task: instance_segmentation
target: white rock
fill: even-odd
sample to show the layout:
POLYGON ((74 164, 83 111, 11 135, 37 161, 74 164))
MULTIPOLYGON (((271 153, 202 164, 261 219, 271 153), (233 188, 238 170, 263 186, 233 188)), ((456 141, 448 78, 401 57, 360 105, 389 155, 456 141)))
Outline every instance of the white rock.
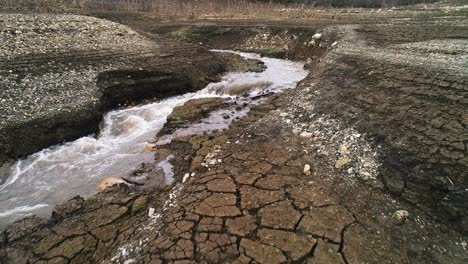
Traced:
POLYGON ((149 208, 148 216, 151 217, 154 215, 155 211, 155 209, 153 208, 149 208))
POLYGON ((360 178, 364 180, 368 180, 371 176, 371 175, 370 173, 365 171, 361 171, 360 174, 360 178))
POLYGON ((280 117, 284 117, 288 116, 288 113, 282 112, 281 114, 280 112, 280 117))
POLYGON ((310 175, 311 173, 311 166, 309 164, 305 164, 304 169, 304 174, 306 175, 310 175))
POLYGON ((322 38, 322 34, 321 33, 317 33, 313 35, 312 38, 314 40, 320 40, 322 38))
POLYGON ((190 176, 190 174, 188 173, 186 173, 183 178, 182 182, 185 183, 188 179, 190 176))
POLYGON ((409 212, 405 210, 399 210, 395 212, 394 212, 392 216, 392 218, 394 218, 396 220, 397 224, 403 224, 409 216, 409 212))
POLYGON ((311 138, 313 137, 313 133, 309 132, 303 132, 299 135, 303 138, 311 138))

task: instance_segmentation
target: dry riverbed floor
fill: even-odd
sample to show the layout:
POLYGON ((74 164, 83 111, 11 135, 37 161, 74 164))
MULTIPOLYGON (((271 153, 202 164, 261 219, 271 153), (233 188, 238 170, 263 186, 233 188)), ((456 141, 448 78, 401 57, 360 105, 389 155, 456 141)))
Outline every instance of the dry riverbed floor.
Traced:
MULTIPOLYGON (((254 107, 248 115, 235 121, 228 130, 174 139, 170 144, 156 147, 157 162, 172 154, 176 182, 172 186, 143 188, 123 185, 113 187, 87 200, 77 197, 57 207, 50 221, 32 217, 9 226, 1 235, 0 260, 6 263, 443 263, 464 263, 468 262, 467 225, 468 118, 467 79, 468 21, 466 17, 429 17, 379 14, 363 18, 363 14, 357 14, 351 26, 341 21, 324 21, 283 24, 273 21, 199 21, 165 25, 150 23, 152 19, 104 14, 108 18, 126 23, 135 29, 184 42, 190 41, 216 48, 232 48, 303 60, 312 73, 293 90, 268 97, 264 103, 254 107)), ((195 101, 176 111, 190 116, 191 123, 206 112, 200 111, 193 117, 189 107, 199 107, 195 101)), ((163 132, 173 131, 178 124, 168 123, 163 132)), ((216 109, 223 102, 207 101, 216 109)))

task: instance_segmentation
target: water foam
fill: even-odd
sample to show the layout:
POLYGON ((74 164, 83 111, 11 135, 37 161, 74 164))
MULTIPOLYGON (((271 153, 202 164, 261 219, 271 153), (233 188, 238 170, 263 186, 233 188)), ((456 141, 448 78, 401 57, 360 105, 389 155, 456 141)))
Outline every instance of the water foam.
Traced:
MULTIPOLYGON (((242 87, 242 92, 261 93, 268 90, 273 92, 293 87, 309 73, 302 69, 302 64, 280 59, 261 58, 257 54, 236 53, 244 57, 254 59, 261 59, 268 68, 262 73, 230 73, 224 76, 220 82, 210 84, 203 90, 169 98, 155 103, 112 111, 104 116, 100 134, 96 137, 88 136, 70 142, 45 149, 17 162, 11 166, 8 177, 4 184, 0 186, 0 227, 33 213, 42 216, 48 216, 51 212, 53 206, 73 197, 79 195, 86 197, 93 195, 99 182, 108 177, 126 177, 143 162, 154 161, 153 153, 146 151, 146 146, 163 126, 168 116, 176 106, 180 106, 190 99, 212 97, 231 97, 227 91, 236 87, 242 87)), ((209 122, 222 122, 215 119, 199 124, 197 130, 202 131, 210 127, 209 122)), ((165 163, 161 165, 166 170, 171 167, 165 163)), ((188 131, 179 130, 178 134, 183 135, 188 131)))

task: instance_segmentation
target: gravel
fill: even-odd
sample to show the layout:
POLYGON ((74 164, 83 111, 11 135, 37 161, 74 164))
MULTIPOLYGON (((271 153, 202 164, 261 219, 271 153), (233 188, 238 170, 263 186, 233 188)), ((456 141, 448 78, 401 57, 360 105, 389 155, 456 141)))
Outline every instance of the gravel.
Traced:
POLYGON ((100 92, 96 85, 96 77, 101 72, 127 67, 131 58, 151 53, 157 53, 159 49, 155 43, 145 38, 129 28, 112 22, 90 17, 73 15, 35 15, 9 14, 0 16, 0 43, 5 43, 0 46, 0 127, 19 125, 30 120, 63 112, 70 112, 82 107, 96 107, 100 96, 100 92))

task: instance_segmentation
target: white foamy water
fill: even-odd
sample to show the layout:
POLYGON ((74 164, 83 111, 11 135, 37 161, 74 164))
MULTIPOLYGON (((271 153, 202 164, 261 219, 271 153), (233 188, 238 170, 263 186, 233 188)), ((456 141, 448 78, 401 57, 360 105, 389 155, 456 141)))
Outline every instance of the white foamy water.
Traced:
MULTIPOLYGON (((67 200, 77 195, 88 197, 96 193, 96 186, 104 179, 110 177, 126 177, 143 162, 154 161, 154 154, 144 150, 149 141, 153 141, 156 134, 163 126, 168 116, 176 106, 182 105, 190 99, 212 97, 232 97, 231 92, 240 93, 260 94, 266 90, 274 92, 295 87, 297 82, 305 78, 308 72, 302 68, 302 64, 285 60, 265 58, 261 58, 267 67, 263 73, 227 73, 220 82, 210 84, 206 88, 195 93, 190 93, 169 98, 156 103, 108 112, 104 117, 99 136, 95 137, 83 137, 75 141, 45 149, 17 162, 11 166, 7 179, 0 187, 0 227, 27 216, 34 214, 46 217, 50 214, 54 206, 67 200)), ((168 177, 172 177, 170 170, 171 164, 159 164, 168 177)), ((247 58, 260 59, 256 54, 236 53, 247 58)))

